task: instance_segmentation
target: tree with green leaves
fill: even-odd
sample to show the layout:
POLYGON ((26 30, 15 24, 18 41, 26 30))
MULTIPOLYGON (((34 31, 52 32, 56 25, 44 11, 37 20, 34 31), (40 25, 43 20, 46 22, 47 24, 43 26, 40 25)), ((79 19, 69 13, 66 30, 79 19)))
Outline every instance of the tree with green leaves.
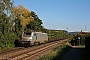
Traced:
POLYGON ((30 30, 38 31, 42 31, 43 29, 42 23, 43 24, 41 19, 39 19, 39 18, 32 10, 31 15, 34 19, 34 21, 30 22, 26 27, 27 30, 31 29, 30 30))
POLYGON ((0 47, 5 47, 9 48, 10 47, 14 47, 14 42, 17 36, 16 35, 12 30, 13 24, 12 17, 11 16, 12 2, 9 0, 1 0, 2 2, 0 4, 0 47))

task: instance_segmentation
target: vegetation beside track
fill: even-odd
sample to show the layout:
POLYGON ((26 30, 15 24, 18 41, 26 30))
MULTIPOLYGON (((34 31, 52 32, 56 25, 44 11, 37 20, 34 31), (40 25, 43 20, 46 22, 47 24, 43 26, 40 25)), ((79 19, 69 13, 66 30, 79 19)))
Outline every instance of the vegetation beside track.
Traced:
POLYGON ((47 54, 38 59, 39 60, 61 60, 64 55, 71 47, 70 45, 66 44, 66 42, 62 44, 59 44, 61 45, 55 48, 47 54))

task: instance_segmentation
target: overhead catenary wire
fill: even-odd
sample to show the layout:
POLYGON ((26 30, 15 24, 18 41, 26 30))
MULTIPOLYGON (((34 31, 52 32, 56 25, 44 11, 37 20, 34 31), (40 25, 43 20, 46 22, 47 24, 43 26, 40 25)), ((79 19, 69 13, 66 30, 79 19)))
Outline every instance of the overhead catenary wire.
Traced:
MULTIPOLYGON (((40 11, 35 8, 27 2, 25 0, 23 0, 24 3, 27 3, 27 5, 28 5, 33 8, 33 9, 39 13, 39 14, 41 14, 42 17, 44 17, 46 20, 43 20, 45 23, 52 27, 55 28, 56 26, 51 25, 50 23, 47 23, 50 22, 49 20, 52 20, 49 18, 48 17, 40 12, 40 11), (48 22, 47 21, 48 21, 48 22)), ((50 27, 48 29, 52 29, 50 27)), ((55 24, 55 23, 52 23, 55 24)))

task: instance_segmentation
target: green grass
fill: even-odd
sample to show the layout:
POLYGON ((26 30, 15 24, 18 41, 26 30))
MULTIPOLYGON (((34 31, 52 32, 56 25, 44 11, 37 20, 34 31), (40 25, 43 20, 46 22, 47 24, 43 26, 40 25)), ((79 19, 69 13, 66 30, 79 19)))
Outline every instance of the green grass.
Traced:
POLYGON ((71 47, 68 45, 64 43, 65 44, 62 44, 59 46, 55 48, 49 53, 43 56, 39 59, 37 60, 61 60, 64 55, 71 47))

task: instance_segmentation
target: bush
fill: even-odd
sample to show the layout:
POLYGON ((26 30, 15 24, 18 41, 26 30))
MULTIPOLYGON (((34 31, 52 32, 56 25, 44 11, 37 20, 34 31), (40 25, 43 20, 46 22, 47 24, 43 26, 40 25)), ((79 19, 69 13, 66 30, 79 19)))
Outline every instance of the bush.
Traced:
POLYGON ((16 34, 12 32, 11 32, 6 35, 8 36, 4 36, 1 32, 0 35, 0 47, 3 48, 10 48, 15 47, 14 43, 17 38, 16 34))
POLYGON ((81 36, 81 45, 85 45, 85 36, 81 36))
POLYGON ((14 43, 17 38, 17 35, 16 34, 11 32, 10 34, 9 32, 8 41, 8 45, 7 43, 8 47, 15 47, 14 43))
POLYGON ((0 47, 3 48, 5 47, 5 41, 4 43, 5 39, 4 35, 0 32, 0 47))

